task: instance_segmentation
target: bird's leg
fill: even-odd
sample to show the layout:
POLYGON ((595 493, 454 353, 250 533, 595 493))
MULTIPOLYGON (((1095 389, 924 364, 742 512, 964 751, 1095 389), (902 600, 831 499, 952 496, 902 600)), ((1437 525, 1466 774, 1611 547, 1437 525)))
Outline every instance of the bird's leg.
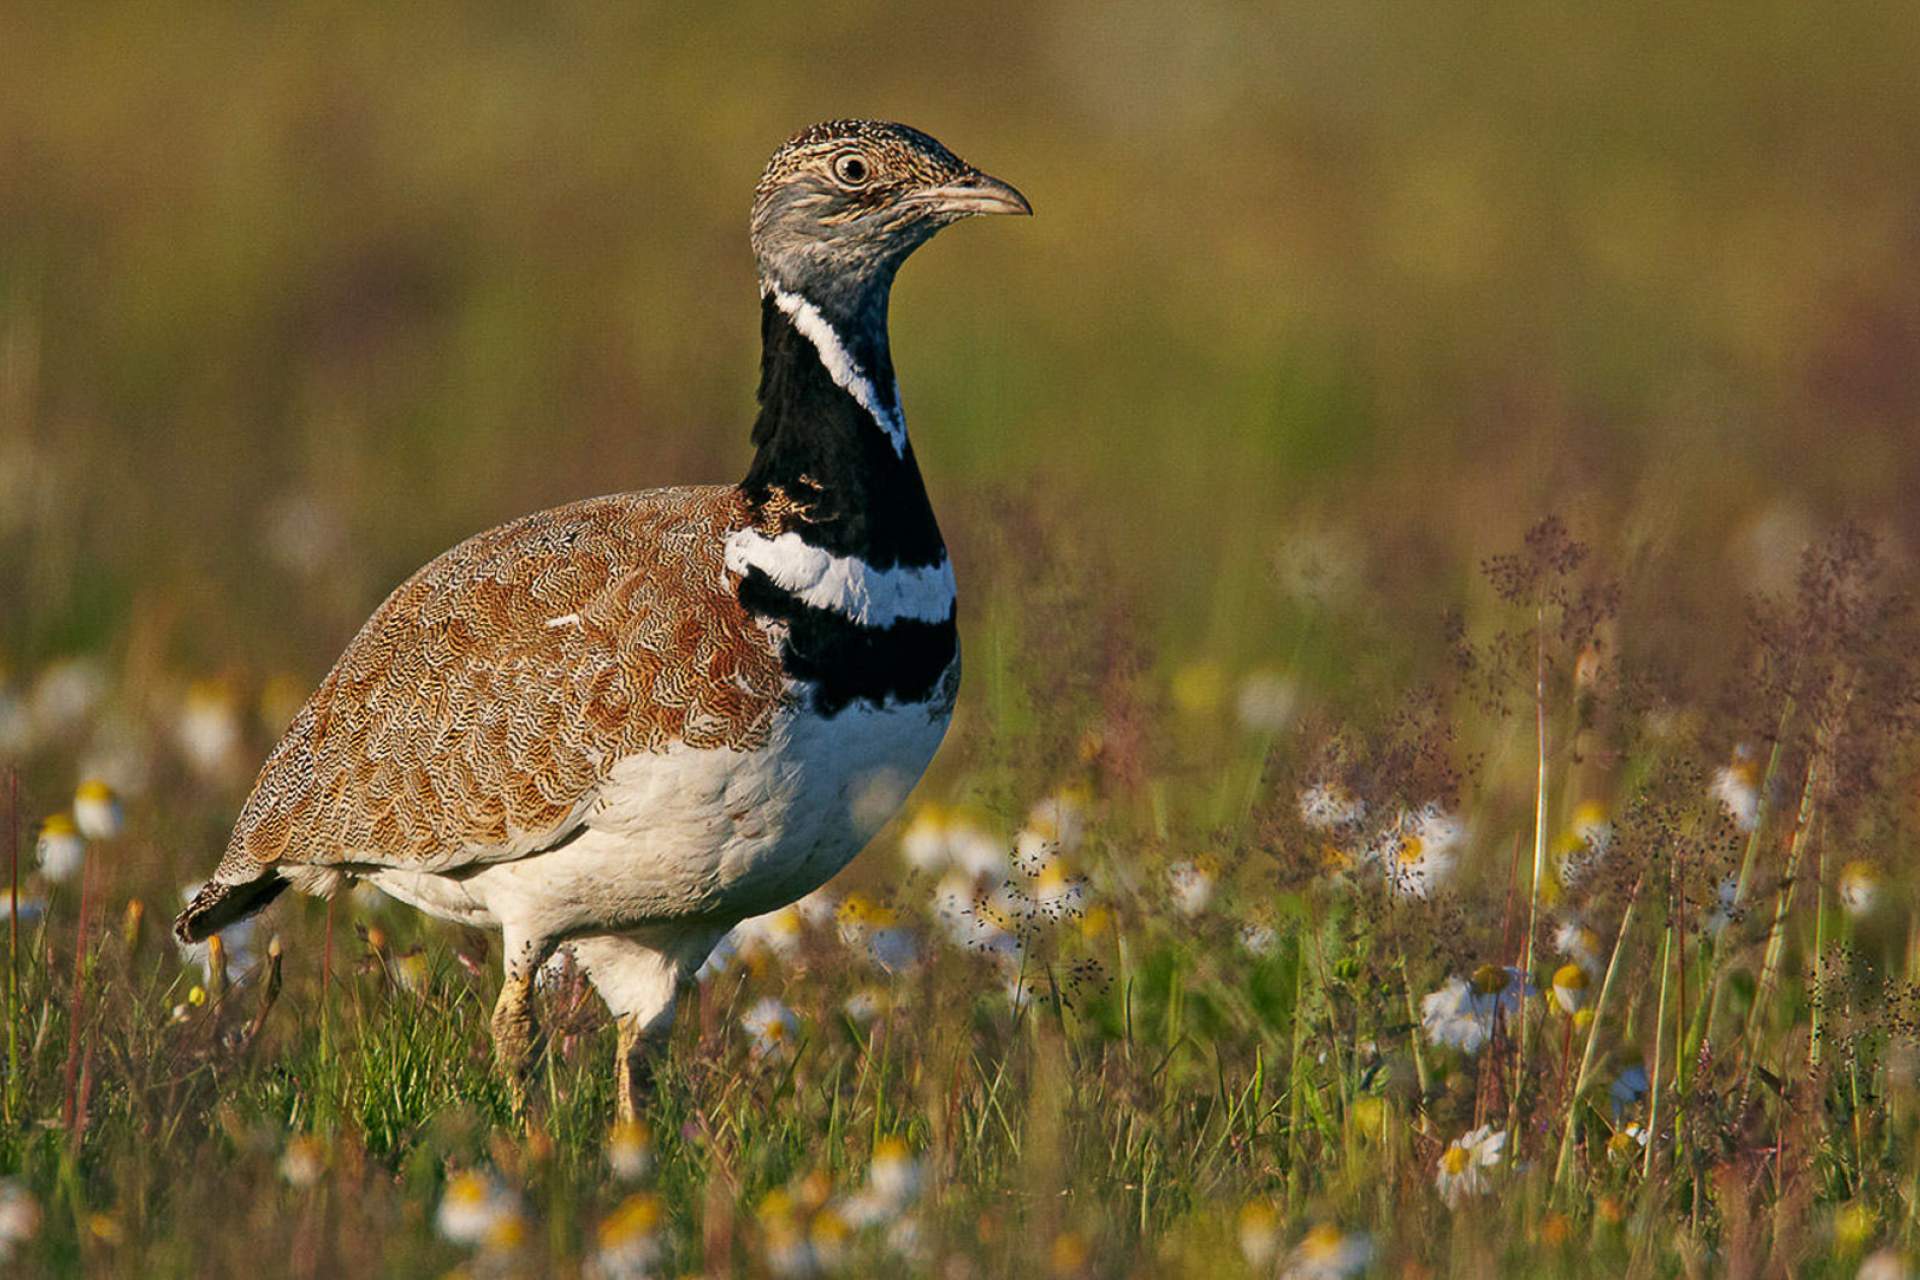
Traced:
POLYGON ((504 981, 490 1021, 497 1065, 506 1081, 514 1114, 521 1123, 529 1122, 529 1083, 545 1043, 534 1010, 534 978, 549 949, 527 941, 516 946, 508 939, 504 981))
POLYGON ((639 1119, 641 1110, 652 1099, 656 1063, 667 1052, 668 1029, 648 1025, 638 1014, 627 1014, 617 1019, 618 1043, 616 1058, 616 1099, 618 1119, 624 1123, 639 1119))

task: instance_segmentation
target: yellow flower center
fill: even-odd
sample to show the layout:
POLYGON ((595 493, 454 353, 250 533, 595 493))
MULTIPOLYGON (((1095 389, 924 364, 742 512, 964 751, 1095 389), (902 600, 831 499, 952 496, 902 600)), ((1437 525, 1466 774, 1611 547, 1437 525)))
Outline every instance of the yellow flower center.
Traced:
POLYGON ((1469 1165, 1470 1157, 1466 1149, 1456 1144, 1450 1146, 1443 1156, 1441 1163, 1443 1170, 1448 1174, 1456 1177, 1464 1173, 1469 1165))
POLYGON ((1416 864, 1424 857, 1424 842, 1419 836, 1407 836, 1401 840, 1398 852, 1398 860, 1404 867, 1416 864))
POLYGON ((1504 989, 1510 981, 1510 976, 1503 967, 1488 963, 1481 966, 1473 973, 1473 986, 1483 994, 1494 994, 1504 989))
POLYGON ((1323 1223, 1312 1228, 1302 1240, 1300 1250, 1304 1258, 1312 1260, 1324 1260, 1333 1257, 1339 1250, 1344 1240, 1342 1232, 1335 1225, 1323 1223))

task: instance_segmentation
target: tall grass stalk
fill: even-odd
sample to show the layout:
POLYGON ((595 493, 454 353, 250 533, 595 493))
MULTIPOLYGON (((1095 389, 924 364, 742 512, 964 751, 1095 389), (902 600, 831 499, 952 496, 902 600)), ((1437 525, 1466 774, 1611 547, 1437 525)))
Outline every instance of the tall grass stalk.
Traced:
MULTIPOLYGON (((1535 963, 1534 952, 1540 889, 1546 865, 1548 788, 1546 686, 1544 606, 1540 606, 1536 618, 1536 781, 1533 864, 1529 893, 1526 929, 1522 950, 1522 991, 1532 978, 1535 963)), ((1516 1132, 1522 1089, 1530 1059, 1532 1021, 1522 1009, 1519 1050, 1516 1056, 1513 1083, 1509 1098, 1508 1133, 1516 1132)))
POLYGON ((1643 1153, 1643 1179, 1650 1173, 1654 1151, 1658 1140, 1660 1117, 1661 1078, 1664 1064, 1663 1054, 1668 991, 1673 972, 1672 960, 1675 926, 1670 914, 1663 942, 1659 989, 1656 1008, 1654 1053, 1649 1080, 1649 1106, 1647 1128, 1647 1143, 1643 1153))
POLYGON ((1580 1101, 1591 1075, 1603 1019, 1612 993, 1643 880, 1636 880, 1625 905, 1616 940, 1594 1009, 1594 1018, 1589 1028, 1573 1090, 1569 1096, 1561 1146, 1555 1168, 1554 1184, 1556 1189, 1563 1186, 1569 1170, 1574 1135, 1580 1110, 1580 1101))
MULTIPOLYGON (((1796 700, 1789 694, 1784 702, 1758 792, 1759 802, 1753 828, 1747 835, 1729 914, 1737 914, 1746 901, 1761 842, 1768 826, 1769 810, 1768 800, 1778 773, 1785 741, 1797 710, 1796 700)), ((1701 939, 1700 965, 1704 983, 1694 1021, 1682 1046, 1676 1071, 1684 1073, 1704 1040, 1710 1041, 1716 1029, 1720 1000, 1723 988, 1725 955, 1714 935, 1709 934, 1701 939)))
POLYGON ((1769 930, 1761 971, 1755 989, 1747 1023, 1741 1096, 1746 1095, 1758 1057, 1757 1037, 1767 1009, 1767 1002, 1777 981, 1785 947, 1788 920, 1795 892, 1797 877, 1814 824, 1816 800, 1815 790, 1822 756, 1818 752, 1809 764, 1794 834, 1791 840, 1781 885, 1776 895, 1775 911, 1769 930))

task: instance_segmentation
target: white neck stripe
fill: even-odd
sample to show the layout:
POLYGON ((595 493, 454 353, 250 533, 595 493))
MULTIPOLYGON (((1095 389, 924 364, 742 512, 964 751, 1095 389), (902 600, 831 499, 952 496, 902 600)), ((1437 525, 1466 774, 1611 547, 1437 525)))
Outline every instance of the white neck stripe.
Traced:
POLYGON ((892 410, 883 406, 873 382, 853 359, 833 326, 813 304, 800 295, 786 291, 770 281, 763 286, 781 311, 792 319, 796 329, 815 346, 825 367, 836 384, 850 394, 871 416, 887 436, 898 456, 904 456, 907 436, 896 385, 892 410))
POLYGON ((770 539, 750 528, 731 533, 725 544, 726 570, 744 576, 749 569, 759 568, 776 584, 808 606, 832 611, 864 626, 885 627, 902 620, 944 622, 954 613, 956 583, 950 559, 943 554, 937 565, 876 570, 857 557, 837 556, 805 542, 797 532, 787 532, 770 539))

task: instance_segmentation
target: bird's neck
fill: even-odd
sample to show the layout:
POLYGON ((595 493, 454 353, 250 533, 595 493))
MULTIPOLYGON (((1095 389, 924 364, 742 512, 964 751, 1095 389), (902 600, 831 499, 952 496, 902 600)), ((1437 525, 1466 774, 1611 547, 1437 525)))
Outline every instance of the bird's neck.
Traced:
POLYGON ((742 487, 757 514, 778 509, 781 523, 809 545, 836 556, 856 557, 874 569, 932 567, 944 563, 945 551, 907 435, 889 348, 884 284, 859 305, 826 308, 769 280, 763 280, 761 404, 752 437, 757 452, 742 487))

